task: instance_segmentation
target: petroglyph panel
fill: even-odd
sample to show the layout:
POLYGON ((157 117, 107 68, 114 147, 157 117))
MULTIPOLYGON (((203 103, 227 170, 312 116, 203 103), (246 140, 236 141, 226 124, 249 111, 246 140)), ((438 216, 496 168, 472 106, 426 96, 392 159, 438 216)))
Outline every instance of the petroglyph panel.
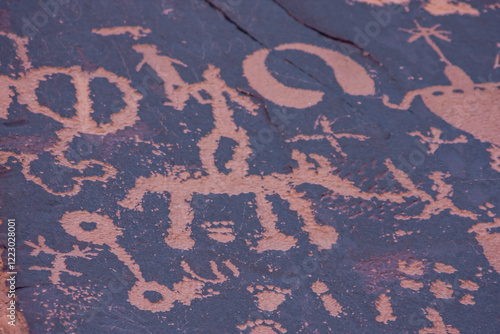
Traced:
MULTIPOLYGON (((18 223, 17 237, 18 279, 16 329, 2 319, 0 328, 18 333, 112 333, 116 332, 173 333, 496 333, 498 326, 498 283, 500 271, 500 90, 497 25, 500 7, 495 3, 482 4, 463 1, 358 0, 348 1, 262 1, 258 2, 197 0, 114 3, 96 0, 91 6, 77 1, 5 2, 0 8, 0 224, 13 216, 18 223)), ((7 287, 0 299, 7 306, 7 287)))

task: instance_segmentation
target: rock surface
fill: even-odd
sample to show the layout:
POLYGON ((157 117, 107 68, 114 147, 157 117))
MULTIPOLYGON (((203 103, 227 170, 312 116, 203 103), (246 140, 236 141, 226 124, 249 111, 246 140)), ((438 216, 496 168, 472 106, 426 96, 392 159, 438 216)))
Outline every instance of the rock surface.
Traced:
POLYGON ((500 4, 495 1, 403 0, 293 0, 87 1, 65 0, 27 1, 4 0, 0 6, 0 192, 3 281, 15 275, 15 297, 9 297, 10 284, 1 289, 1 328, 7 333, 495 333, 499 332, 500 224, 500 42, 498 31, 500 4), (15 327, 5 313, 10 302, 16 301, 15 327), (10 233, 15 224, 15 264, 11 262, 10 233))

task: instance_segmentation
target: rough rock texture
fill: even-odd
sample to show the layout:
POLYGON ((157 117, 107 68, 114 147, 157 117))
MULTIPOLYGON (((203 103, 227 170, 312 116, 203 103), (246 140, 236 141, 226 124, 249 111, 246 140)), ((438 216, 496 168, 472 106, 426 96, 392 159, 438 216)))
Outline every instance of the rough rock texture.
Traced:
POLYGON ((16 298, 8 297, 10 286, 1 284, 1 329, 10 333, 498 333, 500 256, 500 6, 497 1, 403 0, 259 0, 176 0, 150 1, 4 0, 0 5, 0 204, 3 282, 16 270, 16 298), (16 262, 9 268, 8 219, 15 219, 16 262), (16 300, 16 326, 9 325, 6 306, 16 300))

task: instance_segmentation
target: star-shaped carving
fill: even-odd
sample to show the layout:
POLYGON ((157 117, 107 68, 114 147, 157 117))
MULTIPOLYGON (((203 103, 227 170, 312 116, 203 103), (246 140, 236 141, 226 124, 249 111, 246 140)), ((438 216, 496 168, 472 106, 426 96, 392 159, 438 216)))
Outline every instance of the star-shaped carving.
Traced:
POLYGON ((413 42, 421 37, 425 38, 427 42, 431 42, 430 37, 433 36, 446 41, 449 42, 452 40, 446 35, 452 32, 441 30, 436 30, 440 25, 440 23, 430 28, 423 27, 415 20, 414 22, 417 28, 409 29, 399 29, 407 32, 412 35, 408 40, 409 43, 413 42))
POLYGON ((421 37, 423 37, 426 41, 431 47, 440 57, 441 61, 445 62, 448 65, 452 65, 450 61, 446 59, 444 55, 437 45, 432 41, 431 36, 433 36, 445 41, 449 42, 452 40, 446 35, 452 32, 441 30, 436 30, 440 25, 438 24, 430 28, 423 27, 415 20, 414 22, 417 28, 409 29, 399 29, 407 32, 411 34, 410 38, 408 40, 410 43, 415 41, 421 37))

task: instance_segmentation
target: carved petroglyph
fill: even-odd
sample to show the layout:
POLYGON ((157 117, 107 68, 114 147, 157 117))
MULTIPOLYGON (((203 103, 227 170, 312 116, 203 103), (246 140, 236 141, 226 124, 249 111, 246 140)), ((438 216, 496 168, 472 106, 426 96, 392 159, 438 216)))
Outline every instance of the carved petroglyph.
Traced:
POLYGON ((496 217, 495 213, 492 211, 495 206, 492 204, 488 202, 484 204, 486 205, 481 205, 480 204, 479 209, 486 211, 486 213, 488 216, 493 218, 496 217))
POLYGON ((441 139, 442 130, 432 127, 431 126, 429 134, 424 134, 418 131, 407 133, 412 136, 419 137, 420 143, 427 143, 429 146, 429 153, 434 154, 441 144, 445 144, 468 143, 466 138, 463 134, 457 138, 453 140, 445 140, 441 139))
POLYGON ((379 314, 376 318, 376 321, 386 324, 390 321, 394 321, 398 318, 397 317, 393 315, 393 312, 391 304, 391 299, 388 295, 384 293, 385 294, 381 294, 375 303, 377 311, 379 312, 379 314))
MULTIPOLYGON (((404 193, 403 197, 407 197, 414 196, 419 198, 424 202, 428 202, 420 214, 413 216, 407 216, 399 215, 394 218, 405 220, 413 218, 422 219, 429 219, 431 216, 436 215, 448 209, 450 213, 458 216, 465 217, 475 220, 477 215, 469 211, 460 209, 455 206, 450 198, 453 194, 453 189, 451 185, 445 183, 444 179, 450 175, 440 172, 433 172, 429 177, 434 183, 432 189, 438 192, 435 199, 425 192, 417 188, 406 174, 402 171, 396 168, 389 159, 386 161, 386 165, 396 178, 407 191, 404 193)), ((391 201, 397 202, 396 201, 397 196, 391 197, 391 201)))
MULTIPOLYGON (((189 306, 193 300, 206 298, 218 294, 218 292, 206 287, 207 284, 213 285, 225 282, 228 278, 220 272, 217 265, 214 261, 210 261, 210 268, 216 279, 204 278, 196 274, 184 260, 179 264, 185 273, 183 279, 174 284, 172 289, 155 281, 146 281, 143 276, 140 267, 124 248, 119 245, 118 239, 122 234, 121 229, 117 228, 108 216, 84 211, 74 211, 65 213, 60 222, 66 233, 75 237, 78 241, 108 247, 110 252, 114 254, 133 274, 137 280, 129 292, 129 302, 141 310, 147 310, 153 312, 165 312, 170 310, 176 302, 189 306), (149 291, 158 293, 161 297, 159 301, 151 301, 144 294, 149 291), (81 223, 94 223, 90 228, 84 228, 81 223)), ((227 262, 228 267, 235 273, 237 269, 231 262, 227 262)))
POLYGON ((423 286, 423 283, 410 279, 402 279, 400 283, 401 287, 405 288, 406 289, 410 289, 415 291, 419 291, 423 286))
POLYGON ((138 119, 138 101, 143 97, 130 86, 130 81, 100 67, 92 73, 84 72, 80 66, 73 66, 68 68, 44 67, 32 69, 27 61, 25 43, 23 48, 18 48, 18 56, 23 62, 23 67, 29 70, 24 73, 20 73, 17 79, 4 76, 0 76, 2 83, 0 87, 0 118, 8 118, 8 110, 14 91, 18 94, 18 103, 26 105, 31 112, 49 117, 62 125, 62 129, 56 132, 58 140, 51 147, 47 147, 43 150, 52 155, 55 160, 54 170, 64 168, 80 172, 81 176, 72 177, 74 183, 69 190, 53 190, 38 176, 31 174, 31 164, 39 158, 38 154, 7 151, 0 152, 0 164, 5 164, 12 158, 20 162, 22 166, 22 172, 27 180, 32 181, 42 187, 48 192, 55 195, 67 196, 76 195, 80 191, 84 181, 98 181, 105 182, 116 175, 117 171, 113 166, 94 159, 82 160, 77 163, 71 162, 65 154, 74 138, 82 134, 103 135, 109 134, 133 125, 138 119), (44 106, 40 105, 36 92, 41 82, 47 80, 53 75, 59 74, 69 76, 76 91, 77 102, 73 106, 77 113, 72 117, 64 117, 44 106), (92 101, 90 97, 90 82, 97 78, 104 78, 117 87, 123 95, 125 106, 119 111, 111 115, 109 123, 99 124, 92 118, 92 101), (100 166, 102 170, 102 175, 83 176, 84 172, 95 166, 100 166))
POLYGON ((451 274, 457 271, 453 266, 441 263, 435 263, 434 271, 438 272, 439 273, 446 273, 451 274))
POLYGON ((439 24, 429 28, 422 27, 415 21, 416 28, 408 30, 402 29, 412 34, 408 41, 413 42, 422 37, 440 57, 440 61, 445 63, 444 73, 452 85, 447 86, 433 86, 408 92, 399 105, 390 103, 387 95, 382 96, 385 105, 391 108, 403 110, 409 109, 415 97, 420 96, 428 108, 434 113, 455 127, 471 134, 481 141, 490 143, 496 146, 500 146, 500 120, 498 116, 500 112, 500 82, 490 82, 474 83, 470 77, 460 68, 449 61, 430 37, 434 37, 446 41, 451 41, 447 35, 451 32, 437 30, 439 24))
MULTIPOLYGON (((401 287, 408 290, 408 294, 399 292, 392 296, 396 303, 403 301, 407 303, 413 298, 418 298, 423 294, 431 293, 434 298, 434 303, 459 303, 466 306, 475 305, 474 297, 474 293, 480 289, 480 285, 474 280, 459 278, 465 273, 461 273, 451 265, 439 262, 433 262, 426 259, 418 260, 414 259, 410 261, 399 260, 398 271, 405 275, 398 274, 394 275, 400 282, 401 287)), ((481 277, 480 272, 475 277, 481 277)), ((466 272, 465 275, 471 275, 466 272)), ((381 320, 386 319, 382 317, 381 320)))
POLYGON ((206 222, 201 225, 206 230, 209 237, 210 238, 218 242, 225 243, 231 242, 235 240, 235 236, 233 228, 234 224, 232 221, 222 221, 218 222, 206 222))
POLYGON ((270 319, 259 319, 255 321, 249 321, 244 324, 236 326, 241 332, 253 334, 272 334, 287 333, 286 329, 282 327, 282 325, 270 319))
MULTIPOLYGON (((165 164, 166 172, 156 172, 136 179, 134 185, 123 194, 118 204, 127 210, 144 211, 143 200, 148 193, 169 193, 169 223, 164 241, 169 247, 182 250, 192 250, 196 242, 191 229, 197 208, 194 202, 197 196, 250 194, 261 229, 254 245, 246 239, 250 249, 259 253, 275 251, 285 252, 298 245, 299 236, 287 234, 281 230, 273 199, 279 197, 299 219, 301 228, 311 244, 321 251, 331 249, 340 236, 333 226, 318 223, 313 201, 300 186, 308 184, 322 187, 332 194, 364 201, 377 201, 383 204, 421 202, 421 211, 412 214, 400 213, 393 215, 396 220, 426 220, 443 212, 477 221, 477 213, 458 208, 452 201, 453 186, 445 182, 449 174, 433 170, 428 176, 433 193, 427 192, 389 159, 384 160, 384 166, 400 187, 396 190, 366 191, 354 182, 336 175, 338 167, 327 157, 316 154, 307 154, 292 148, 291 158, 297 163, 288 173, 250 174, 248 165, 253 153, 249 135, 243 125, 236 124, 232 105, 236 104, 253 116, 257 116, 258 106, 249 98, 228 85, 221 77, 219 69, 209 64, 200 82, 187 83, 177 69, 189 66, 165 54, 153 45, 141 43, 132 47, 142 58, 135 70, 140 71, 147 63, 161 79, 166 99, 165 106, 183 113, 189 101, 211 107, 214 123, 210 132, 196 142, 203 171, 189 172, 187 167, 165 164), (236 142, 231 158, 225 164, 226 173, 216 166, 215 153, 224 137, 236 142)), ((120 173, 114 166, 92 159, 74 162, 65 155, 75 138, 85 134, 104 136, 135 125, 138 118, 139 101, 142 97, 127 80, 101 68, 89 73, 76 66, 65 68, 43 67, 32 69, 27 56, 27 40, 7 36, 15 41, 25 73, 19 74, 19 78, 1 77, 4 82, 0 86, 0 119, 9 117, 7 110, 16 92, 20 103, 26 105, 31 112, 47 116, 62 125, 53 143, 47 144, 43 151, 53 156, 56 165, 78 171, 82 175, 71 177, 75 182, 70 190, 53 190, 30 171, 31 164, 39 158, 39 154, 14 151, 0 152, 0 164, 20 162, 25 178, 38 184, 48 193, 65 196, 74 195, 82 191, 84 181, 108 181, 120 173), (69 76, 76 91, 75 117, 64 117, 40 104, 35 93, 41 83, 56 74, 69 76), (105 78, 119 89, 127 106, 111 115, 111 123, 99 124, 93 120, 89 84, 95 78, 105 78), (91 166, 101 166, 101 175, 87 175, 91 166)), ((142 310, 153 312, 167 312, 177 305, 189 306, 194 300, 207 298, 219 294, 219 286, 231 279, 222 272, 240 277, 240 269, 232 261, 208 261, 212 278, 205 278, 196 273, 186 261, 178 261, 183 278, 172 284, 146 280, 138 263, 120 243, 123 231, 107 216, 82 210, 65 213, 60 222, 66 233, 81 242, 94 247, 82 249, 76 246, 71 252, 61 253, 48 247, 43 236, 39 236, 38 243, 28 242, 34 257, 43 253, 54 256, 51 267, 33 266, 31 270, 50 271, 50 281, 62 290, 63 273, 78 277, 82 274, 68 269, 67 260, 71 258, 91 259, 97 255, 94 250, 111 252, 136 278, 135 284, 128 292, 128 303, 142 310), (156 292, 160 300, 150 300, 148 292, 156 292), (93 223, 93 228, 84 228, 84 223, 93 223)), ((445 73, 451 81, 451 86, 430 87, 408 93, 400 105, 391 104, 385 95, 383 102, 391 108, 408 109, 415 96, 421 96, 431 110, 452 124, 482 140, 493 144, 491 150, 497 150, 498 135, 485 133, 491 130, 487 125, 479 125, 482 119, 470 114, 471 124, 461 124, 459 115, 466 112, 467 107, 455 102, 455 96, 474 96, 473 107, 485 114, 497 100, 497 83, 475 84, 463 71, 449 62, 429 37, 434 36, 448 41, 446 33, 417 26, 409 42, 423 36, 446 64, 445 73), (444 106, 450 102, 454 102, 452 114, 444 106)), ((293 108, 303 109, 321 102, 325 92, 287 87, 274 78, 264 64, 270 52, 264 48, 248 56, 241 65, 250 86, 261 96, 278 105, 293 108)), ((330 67, 343 92, 350 95, 369 96, 375 93, 374 81, 362 66, 338 52, 306 44, 294 43, 277 46, 276 51, 295 50, 318 56, 330 67)), ((327 141, 344 160, 350 158, 340 145, 345 140, 370 141, 369 137, 360 134, 340 133, 327 115, 319 115, 314 127, 320 134, 300 134, 285 141, 293 148, 300 141, 327 141)), ((256 285, 252 283, 247 290, 254 295, 257 308, 263 312, 274 312, 293 295, 294 291, 270 285, 256 285)), ((240 234, 236 226, 240 223, 226 219, 203 221, 200 225, 212 242, 224 245, 249 236, 240 234)), ((492 266, 499 272, 497 244, 489 231, 500 224, 477 223, 472 229, 492 266)), ((400 283, 401 287, 414 291, 423 289, 424 262, 420 261, 408 263, 400 261, 399 271, 405 274, 400 283)), ((318 280, 310 287, 330 316, 339 318, 346 314, 345 309, 335 298, 325 282, 318 280)), ((450 141, 441 139, 441 131, 431 126, 429 135, 418 132, 409 133, 429 145, 430 152, 435 153, 439 146, 444 144, 467 143, 464 135, 450 141)), ((245 322, 238 330, 254 333, 285 333, 286 329, 272 319, 245 322)), ((151 32, 141 27, 113 27, 92 30, 98 35, 109 36, 125 34, 137 41, 151 32)), ((388 291, 379 295, 373 306, 379 311, 376 321, 386 324, 395 320, 388 291)), ((449 298, 458 288, 439 279, 424 285, 439 298, 449 298)), ((427 318, 440 327, 443 320, 429 308, 427 318)), ((452 274, 448 265, 436 263, 435 272, 452 274)), ((479 285, 465 280, 461 288, 471 292, 479 285)), ((468 293, 459 301, 465 305, 473 305, 473 295, 468 293)), ((140 141, 158 148, 158 144, 140 141)))
POLYGON ((456 329, 450 325, 446 325, 443 320, 439 312, 427 306, 426 311, 426 318, 433 323, 433 327, 429 328, 426 328, 419 330, 419 334, 434 334, 438 333, 443 334, 460 334, 460 332, 456 329))
MULTIPOLYGON (((500 68, 500 53, 497 53, 497 54, 494 61, 493 69, 495 69, 500 68)), ((500 43, 497 43, 497 48, 500 48, 500 43)), ((500 8, 500 4, 496 4, 499 6, 500 8)))
POLYGON ((479 288, 478 284, 469 280, 465 280, 459 279, 460 283, 461 283, 460 287, 463 289, 471 291, 477 291, 479 288))
POLYGON ((285 141, 290 142, 296 142, 302 140, 308 141, 311 140, 327 140, 334 149, 338 152, 345 158, 347 158, 347 154, 343 152, 337 139, 342 138, 350 138, 363 141, 369 138, 363 135, 356 135, 348 133, 341 133, 337 134, 333 132, 331 128, 332 122, 328 121, 326 117, 322 115, 317 120, 315 124, 315 130, 319 124, 320 125, 324 134, 320 135, 298 135, 285 141))
POLYGON ((436 298, 445 299, 451 299, 453 294, 453 292, 452 285, 448 283, 442 281, 438 279, 432 283, 430 288, 430 292, 432 292, 436 298))
MULTIPOLYGON (((267 49, 263 49, 255 52, 251 55, 247 56, 243 63, 244 76, 248 79, 249 85, 265 98, 278 105, 288 107, 301 109, 311 107, 322 101, 324 93, 319 91, 315 91, 288 87, 276 80, 269 72, 265 64, 266 59, 271 51, 267 49)), ((375 91, 374 81, 363 67, 350 58, 339 52, 311 45, 300 43, 293 43, 291 44, 282 44, 274 49, 278 51, 291 50, 302 51, 320 57, 334 72, 335 77, 345 93, 352 95, 373 95, 375 91)))
MULTIPOLYGON (((178 73, 174 74, 173 60, 169 57, 159 55, 154 47, 141 46, 138 50, 144 55, 146 62, 156 70, 163 70, 167 72, 157 74, 165 80, 165 92, 175 109, 182 109, 190 95, 195 97, 200 103, 211 103, 215 121, 213 131, 198 142, 201 160, 207 176, 199 174, 191 176, 181 168, 169 166, 170 171, 169 175, 154 174, 149 177, 141 177, 136 180, 135 186, 119 204, 124 207, 133 210, 142 210, 141 202, 145 194, 149 192, 161 193, 169 192, 172 211, 170 215, 171 226, 165 241, 169 246, 181 249, 190 249, 194 244, 191 234, 190 223, 195 215, 190 205, 194 195, 227 194, 231 196, 246 193, 254 193, 257 206, 257 213, 264 230, 255 249, 260 252, 268 250, 279 250, 286 251, 296 244, 295 238, 282 234, 276 227, 277 217, 268 198, 272 195, 278 195, 290 203, 290 209, 297 212, 304 224, 303 230, 308 233, 311 242, 321 249, 331 248, 336 242, 338 236, 334 227, 317 225, 312 209, 312 203, 301 197, 294 187, 306 183, 317 184, 343 196, 359 198, 367 200, 374 198, 384 201, 404 203, 406 197, 417 197, 427 203, 421 215, 410 218, 424 219, 448 209, 453 214, 475 219, 474 213, 456 208, 450 199, 452 188, 443 181, 445 174, 436 172, 431 176, 438 194, 436 200, 423 191, 416 188, 407 175, 394 167, 390 160, 385 161, 387 166, 407 192, 378 194, 364 192, 352 183, 331 173, 336 168, 323 157, 314 155, 309 156, 316 161, 319 168, 306 161, 306 156, 295 149, 292 156, 298 163, 298 167, 291 174, 248 175, 248 162, 251 152, 248 136, 243 128, 237 126, 232 118, 233 114, 224 96, 224 92, 235 102, 253 113, 257 107, 246 97, 241 96, 221 80, 218 69, 211 66, 204 73, 205 81, 190 85, 184 82, 178 73), (238 144, 231 160, 226 163, 229 174, 221 173, 215 166, 214 153, 222 136, 235 140, 238 144), (198 94, 203 89, 211 98, 202 99, 198 94)), ((323 117, 320 122, 331 141, 335 139, 328 120, 323 117)), ((346 134, 341 134, 337 137, 353 137, 360 140, 367 139, 363 136, 346 134)), ((317 137, 301 137, 290 140, 309 140, 317 137)), ((408 219, 411 217, 398 216, 397 219, 408 219)))
POLYGON ((313 291, 321 300, 325 309, 328 311, 331 316, 335 317, 339 317, 346 314, 343 310, 343 308, 340 304, 332 295, 327 293, 329 289, 325 283, 318 280, 311 285, 311 288, 313 291))
MULTIPOLYGON (((479 16, 479 11, 468 4, 469 3, 453 0, 429 0, 421 2, 424 9, 432 15, 436 16, 440 16, 456 14, 463 15, 479 16)), ((362 3, 379 6, 390 5, 404 5, 407 11, 411 0, 347 0, 350 1, 354 1, 362 3)))
MULTIPOLYGON (((20 61, 24 71, 25 72, 31 69, 32 66, 28 56, 28 52, 27 48, 29 41, 29 37, 21 37, 13 33, 0 31, 0 36, 4 36, 12 40, 15 45, 17 59, 20 61)), ((0 118, 2 118, 2 112, 7 110, 0 110, 0 118)), ((2 107, 4 106, 0 105, 2 107)))
POLYGON ((407 6, 409 4, 410 0, 348 0, 350 1, 354 1, 367 4, 380 6, 392 4, 395 5, 403 5, 407 6))
POLYGON ((256 305, 258 310, 255 314, 259 316, 255 321, 249 320, 244 323, 237 325, 236 328, 243 333, 250 333, 254 334, 263 333, 286 333, 287 331, 282 325, 268 318, 269 318, 271 313, 276 311, 279 307, 292 293, 292 291, 288 289, 283 289, 269 284, 265 285, 256 284, 247 287, 247 291, 254 296, 256 305))
POLYGON ((290 209, 296 211, 304 222, 303 230, 308 233, 312 244, 317 245, 319 249, 329 249, 336 242, 338 235, 332 227, 317 225, 312 209, 312 203, 300 197, 294 186, 307 183, 320 185, 339 195, 368 200, 375 198, 384 201, 404 203, 408 197, 418 197, 426 204, 421 214, 414 216, 396 215, 396 219, 427 219, 446 210, 455 215, 475 219, 476 215, 468 211, 459 209, 451 202, 452 187, 443 181, 445 174, 436 171, 430 176, 434 183, 434 188, 438 193, 435 199, 425 192, 417 188, 404 172, 394 167, 389 159, 386 163, 387 167, 406 190, 398 193, 389 192, 380 194, 364 192, 352 183, 331 173, 335 168, 323 157, 316 155, 310 155, 318 164, 319 168, 315 169, 313 164, 306 161, 306 155, 294 150, 293 157, 300 166, 288 174, 275 173, 265 176, 249 175, 241 177, 219 173, 202 177, 184 178, 173 169, 172 174, 167 176, 155 174, 147 178, 141 177, 136 180, 135 186, 119 204, 128 209, 142 210, 141 202, 145 194, 149 192, 163 193, 169 191, 171 198, 170 208, 175 208, 170 215, 171 225, 165 242, 173 248, 190 249, 194 244, 191 234, 190 222, 195 216, 189 204, 195 193, 206 195, 213 194, 238 195, 242 193, 254 193, 259 219, 265 230, 256 249, 260 252, 267 250, 287 250, 295 245, 294 239, 279 232, 275 227, 277 218, 273 212, 271 203, 267 200, 266 196, 276 194, 290 203, 290 209))
POLYGON ((136 71, 139 71, 146 63, 153 68, 160 78, 163 79, 165 94, 172 102, 166 102, 165 105, 174 107, 177 110, 183 110, 189 97, 192 96, 200 103, 205 103, 202 97, 195 88, 189 89, 189 85, 181 78, 174 66, 174 64, 186 67, 187 65, 180 61, 164 55, 160 56, 156 46, 145 44, 133 45, 134 50, 142 55, 143 59, 136 67, 136 71))
POLYGON ((440 16, 454 14, 464 15, 479 16, 479 11, 471 6, 471 5, 465 2, 456 1, 452 0, 430 0, 424 4, 424 9, 433 15, 440 16))
POLYGON ((126 34, 130 34, 134 40, 138 40, 139 38, 147 36, 152 31, 147 28, 143 28, 139 26, 118 26, 116 27, 111 27, 96 29, 92 29, 93 33, 104 36, 109 36, 126 34))
POLYGON ((207 176, 198 175, 193 177, 188 176, 176 167, 170 168, 172 173, 166 176, 155 174, 148 178, 138 178, 134 189, 130 190, 126 198, 119 204, 130 209, 141 209, 140 204, 143 196, 148 192, 169 192, 171 197, 170 207, 175 208, 170 215, 171 224, 166 241, 169 246, 181 249, 189 249, 195 244, 191 236, 190 222, 194 216, 190 203, 195 193, 204 195, 219 194, 238 195, 244 193, 254 193, 257 206, 257 213, 265 230, 256 249, 262 251, 273 249, 286 251, 295 245, 295 238, 282 234, 276 227, 277 217, 267 196, 278 194, 283 198, 291 200, 291 209, 303 214, 305 228, 313 242, 324 248, 329 248, 336 240, 337 234, 331 226, 320 226, 315 222, 310 203, 295 195, 295 190, 283 182, 278 182, 275 176, 267 177, 248 175, 248 160, 252 152, 249 142, 249 138, 244 129, 236 125, 233 119, 233 112, 229 107, 225 95, 254 114, 257 107, 251 100, 226 85, 219 75, 219 70, 211 65, 203 74, 205 81, 190 85, 183 81, 172 65, 173 60, 169 57, 157 55, 156 48, 142 45, 137 50, 144 55, 144 61, 157 70, 160 77, 165 80, 165 93, 172 102, 172 106, 177 109, 183 109, 189 96, 195 97, 198 102, 211 104, 215 121, 213 130, 198 142, 201 160, 207 176), (238 143, 231 160, 225 166, 230 172, 226 174, 220 172, 215 164, 214 154, 222 137, 230 138, 238 143), (199 95, 202 90, 211 97, 204 99, 199 95))
POLYGON ((286 300, 286 296, 291 294, 291 290, 287 289, 283 289, 270 285, 256 285, 247 287, 247 289, 250 293, 254 294, 257 300, 257 304, 259 309, 263 311, 273 312, 277 310, 280 304, 281 304, 286 300))
POLYGON ((491 168, 500 173, 500 147, 496 146, 490 146, 492 147, 488 148, 488 152, 490 153, 491 159, 492 161, 490 162, 491 168))
POLYGON ((459 302, 464 305, 475 305, 474 296, 473 296, 470 294, 465 294, 460 300, 459 302))
POLYGON ((415 261, 408 263, 404 260, 400 260, 398 264, 398 271, 399 271, 409 276, 422 276, 424 272, 424 263, 421 261, 415 261))
POLYGON ((49 278, 53 285, 65 291, 67 291, 61 287, 61 274, 66 273, 73 276, 81 276, 82 273, 74 271, 68 269, 66 261, 69 258, 81 258, 89 260, 98 255, 98 253, 92 252, 92 249, 88 247, 81 249, 77 246, 73 246, 73 250, 65 253, 57 251, 46 245, 46 241, 44 237, 40 235, 38 238, 38 244, 28 241, 25 243, 29 246, 33 248, 30 255, 35 257, 42 253, 55 256, 50 267, 31 266, 29 270, 50 271, 50 275, 49 278))
POLYGON ((484 253, 490 264, 496 271, 496 272, 500 274, 500 233, 491 231, 494 229, 500 227, 500 218, 495 218, 493 223, 479 223, 469 229, 469 233, 475 233, 475 236, 481 246, 483 247, 484 253))

